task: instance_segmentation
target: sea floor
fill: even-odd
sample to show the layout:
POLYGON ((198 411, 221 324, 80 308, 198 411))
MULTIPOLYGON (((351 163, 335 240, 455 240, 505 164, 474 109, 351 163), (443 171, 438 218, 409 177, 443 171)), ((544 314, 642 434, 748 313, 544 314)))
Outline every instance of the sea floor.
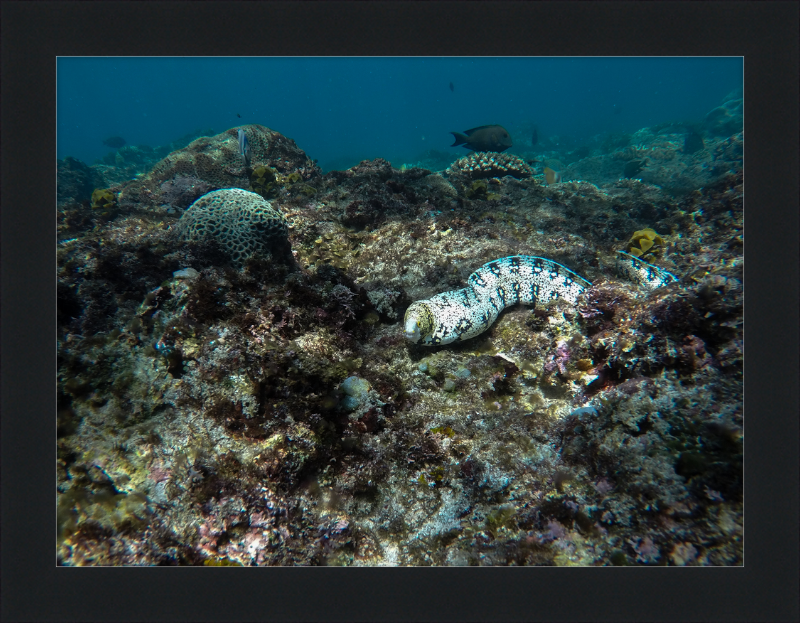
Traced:
POLYGON ((71 159, 59 162, 58 320, 58 561, 66 565, 743 565, 743 410, 742 406, 743 134, 707 139, 702 149, 688 154, 681 134, 667 127, 596 145, 576 161, 554 151, 529 158, 474 156, 434 171, 422 162, 401 166, 379 159, 324 174, 293 141, 263 126, 250 125, 253 162, 246 168, 234 148, 236 129, 196 140, 154 162, 123 147, 121 161, 90 167, 71 159), (464 287, 470 274, 486 262, 511 255, 539 255, 563 264, 593 283, 574 306, 564 301, 507 308, 487 331, 472 339, 443 346, 414 345, 403 336, 403 315, 410 302, 464 287), (228 186, 257 191, 286 218, 286 239, 268 252, 235 264, 227 241, 179 239, 175 225, 199 195, 228 186), (620 277, 615 270, 616 251, 635 249, 679 280, 649 293, 620 277), (542 168, 560 166, 563 181, 547 185, 542 168), (659 234, 655 244, 642 250, 642 230, 659 234), (622 176, 631 161, 644 163, 633 178, 622 176))

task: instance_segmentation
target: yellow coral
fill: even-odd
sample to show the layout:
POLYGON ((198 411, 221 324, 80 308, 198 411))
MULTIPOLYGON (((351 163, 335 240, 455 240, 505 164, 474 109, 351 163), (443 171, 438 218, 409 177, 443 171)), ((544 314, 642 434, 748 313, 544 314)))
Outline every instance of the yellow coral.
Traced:
POLYGON ((262 165, 254 168, 250 177, 251 188, 258 194, 265 198, 267 198, 272 192, 275 187, 276 178, 273 170, 268 167, 262 165))
POLYGON ((92 194, 92 202, 91 207, 95 209, 103 208, 104 209, 110 209, 116 205, 116 199, 114 193, 107 189, 95 189, 92 194))
POLYGON ((234 566, 243 566, 240 562, 234 561, 227 558, 219 557, 221 558, 210 558, 203 561, 204 566, 213 566, 217 567, 234 566))
POLYGON ((646 228, 635 232, 628 243, 628 252, 637 257, 643 257, 647 255, 651 257, 653 252, 658 250, 665 245, 664 239, 656 232, 650 228, 646 228))
POLYGON ((486 183, 480 180, 477 180, 472 183, 471 187, 467 191, 467 197, 470 199, 486 199, 488 193, 487 191, 488 187, 486 183))

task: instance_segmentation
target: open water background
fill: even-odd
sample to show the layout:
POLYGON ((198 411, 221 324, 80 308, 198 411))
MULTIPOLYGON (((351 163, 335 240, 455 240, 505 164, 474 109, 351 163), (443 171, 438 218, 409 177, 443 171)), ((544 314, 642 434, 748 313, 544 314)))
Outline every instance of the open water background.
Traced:
POLYGON ((112 150, 102 140, 118 134, 131 145, 162 146, 197 130, 223 131, 241 124, 259 123, 290 137, 325 169, 350 167, 361 160, 384 157, 397 166, 433 149, 460 156, 467 150, 454 146, 450 131, 463 131, 480 125, 501 124, 509 130, 515 143, 509 154, 530 146, 530 127, 535 123, 540 137, 559 135, 578 143, 603 132, 631 132, 666 121, 699 121, 730 92, 743 86, 742 58, 335 58, 64 58, 57 60, 57 158, 72 156, 91 164, 112 150))

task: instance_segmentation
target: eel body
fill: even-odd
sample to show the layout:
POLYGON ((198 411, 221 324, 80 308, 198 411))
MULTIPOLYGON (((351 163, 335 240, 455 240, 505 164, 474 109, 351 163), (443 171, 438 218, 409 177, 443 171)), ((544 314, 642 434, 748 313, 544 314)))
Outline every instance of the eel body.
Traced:
MULTIPOLYGON (((471 338, 480 334, 490 327, 504 308, 519 303, 534 304, 560 298, 575 304, 579 296, 593 284, 564 266, 546 258, 531 256, 509 256, 484 264, 469 276, 467 288, 438 294, 428 299, 414 302, 407 309, 404 320, 404 333, 406 338, 415 343, 438 345, 471 338)), ((676 280, 673 275, 632 255, 619 251, 617 261, 618 269, 624 276, 648 289, 654 289, 676 280)))

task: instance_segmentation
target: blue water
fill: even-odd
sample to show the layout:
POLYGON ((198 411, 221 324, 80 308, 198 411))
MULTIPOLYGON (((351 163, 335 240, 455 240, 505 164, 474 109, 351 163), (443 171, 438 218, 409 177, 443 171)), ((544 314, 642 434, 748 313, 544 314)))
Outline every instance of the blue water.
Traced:
POLYGON ((531 123, 538 126, 539 137, 562 135, 578 142, 603 132, 632 131, 661 122, 699 120, 731 91, 743 88, 743 60, 739 58, 59 58, 57 62, 57 156, 73 156, 90 164, 112 150, 102 140, 117 134, 133 145, 162 146, 198 129, 213 128, 217 133, 242 124, 259 123, 290 137, 325 169, 368 158, 384 157, 398 166, 431 148, 461 156, 467 151, 455 146, 449 131, 463 131, 479 125, 500 124, 509 130, 516 146, 509 153, 529 147, 531 123))

